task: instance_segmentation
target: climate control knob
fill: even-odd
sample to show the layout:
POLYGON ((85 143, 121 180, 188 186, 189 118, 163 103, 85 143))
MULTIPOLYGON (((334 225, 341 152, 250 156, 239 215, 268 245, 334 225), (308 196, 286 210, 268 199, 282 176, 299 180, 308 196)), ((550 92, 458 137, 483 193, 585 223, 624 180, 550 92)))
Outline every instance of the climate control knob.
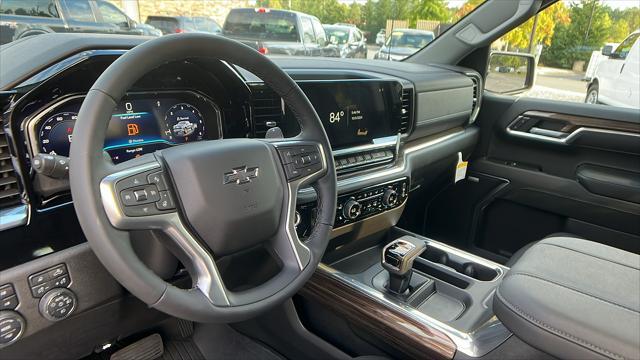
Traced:
POLYGON ((394 206, 396 205, 398 200, 398 196, 395 190, 391 189, 387 189, 384 193, 382 198, 382 202, 384 206, 394 206))
POLYGON ((344 204, 343 209, 343 213, 344 217, 350 220, 354 220, 355 219, 361 214, 362 208, 361 204, 355 200, 354 199, 350 199, 344 204))

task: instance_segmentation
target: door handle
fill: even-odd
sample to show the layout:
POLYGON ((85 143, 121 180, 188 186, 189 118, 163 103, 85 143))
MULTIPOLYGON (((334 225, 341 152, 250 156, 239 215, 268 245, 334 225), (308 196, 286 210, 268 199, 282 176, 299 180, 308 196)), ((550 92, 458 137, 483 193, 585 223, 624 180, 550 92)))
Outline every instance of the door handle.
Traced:
POLYGON ((626 64, 627 63, 623 63, 620 70, 620 72, 621 74, 623 70, 626 64))

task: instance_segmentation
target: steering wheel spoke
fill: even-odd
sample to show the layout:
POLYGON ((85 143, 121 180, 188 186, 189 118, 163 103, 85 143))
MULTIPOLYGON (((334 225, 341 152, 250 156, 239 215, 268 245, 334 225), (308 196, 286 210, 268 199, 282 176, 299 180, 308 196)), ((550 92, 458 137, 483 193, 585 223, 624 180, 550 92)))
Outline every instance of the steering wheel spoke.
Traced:
POLYGON ((229 301, 224 286, 212 255, 189 231, 180 218, 176 210, 175 196, 165 170, 155 158, 150 158, 150 161, 140 164, 126 166, 122 164, 108 167, 114 172, 106 176, 100 183, 100 189, 104 207, 108 217, 114 227, 123 230, 143 230, 154 229, 162 231, 171 239, 170 248, 187 268, 194 279, 195 287, 214 304, 218 306, 229 306, 229 301))

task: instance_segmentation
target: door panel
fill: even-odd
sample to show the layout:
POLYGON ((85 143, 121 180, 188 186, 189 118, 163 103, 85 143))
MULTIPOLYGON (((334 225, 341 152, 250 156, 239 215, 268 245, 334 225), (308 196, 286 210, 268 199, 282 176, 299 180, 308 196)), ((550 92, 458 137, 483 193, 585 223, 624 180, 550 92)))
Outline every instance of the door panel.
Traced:
POLYGON ((483 99, 483 106, 477 121, 481 127, 481 143, 472 157, 469 175, 466 180, 442 192, 428 207, 425 222, 426 236, 445 237, 472 250, 487 251, 505 259, 522 246, 555 232, 570 232, 582 237, 635 252, 640 253, 640 135, 640 110, 536 99, 499 96, 486 93, 483 99), (461 235, 459 226, 448 232, 446 223, 462 208, 470 210, 474 214, 467 232, 461 235), (455 202, 455 207, 441 205, 455 202), (493 190, 486 190, 493 183, 493 190), (498 184, 494 179, 503 179, 498 184))

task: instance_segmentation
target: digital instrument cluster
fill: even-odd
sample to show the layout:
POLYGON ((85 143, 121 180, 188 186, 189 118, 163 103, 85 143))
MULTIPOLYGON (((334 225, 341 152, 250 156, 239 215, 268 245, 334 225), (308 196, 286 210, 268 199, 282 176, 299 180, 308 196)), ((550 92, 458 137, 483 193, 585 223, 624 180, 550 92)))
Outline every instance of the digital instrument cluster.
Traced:
MULTIPOLYGON (((221 115, 215 104, 205 97, 191 91, 178 91, 174 92, 131 93, 121 100, 114 110, 108 126, 103 149, 111 156, 114 163, 122 162, 138 156, 171 146, 207 139, 217 139, 221 137, 221 115)), ((61 100, 43 112, 33 118, 29 125, 30 137, 34 155, 39 153, 68 156, 73 137, 73 130, 78 119, 78 113, 84 97, 79 95, 61 100)))

